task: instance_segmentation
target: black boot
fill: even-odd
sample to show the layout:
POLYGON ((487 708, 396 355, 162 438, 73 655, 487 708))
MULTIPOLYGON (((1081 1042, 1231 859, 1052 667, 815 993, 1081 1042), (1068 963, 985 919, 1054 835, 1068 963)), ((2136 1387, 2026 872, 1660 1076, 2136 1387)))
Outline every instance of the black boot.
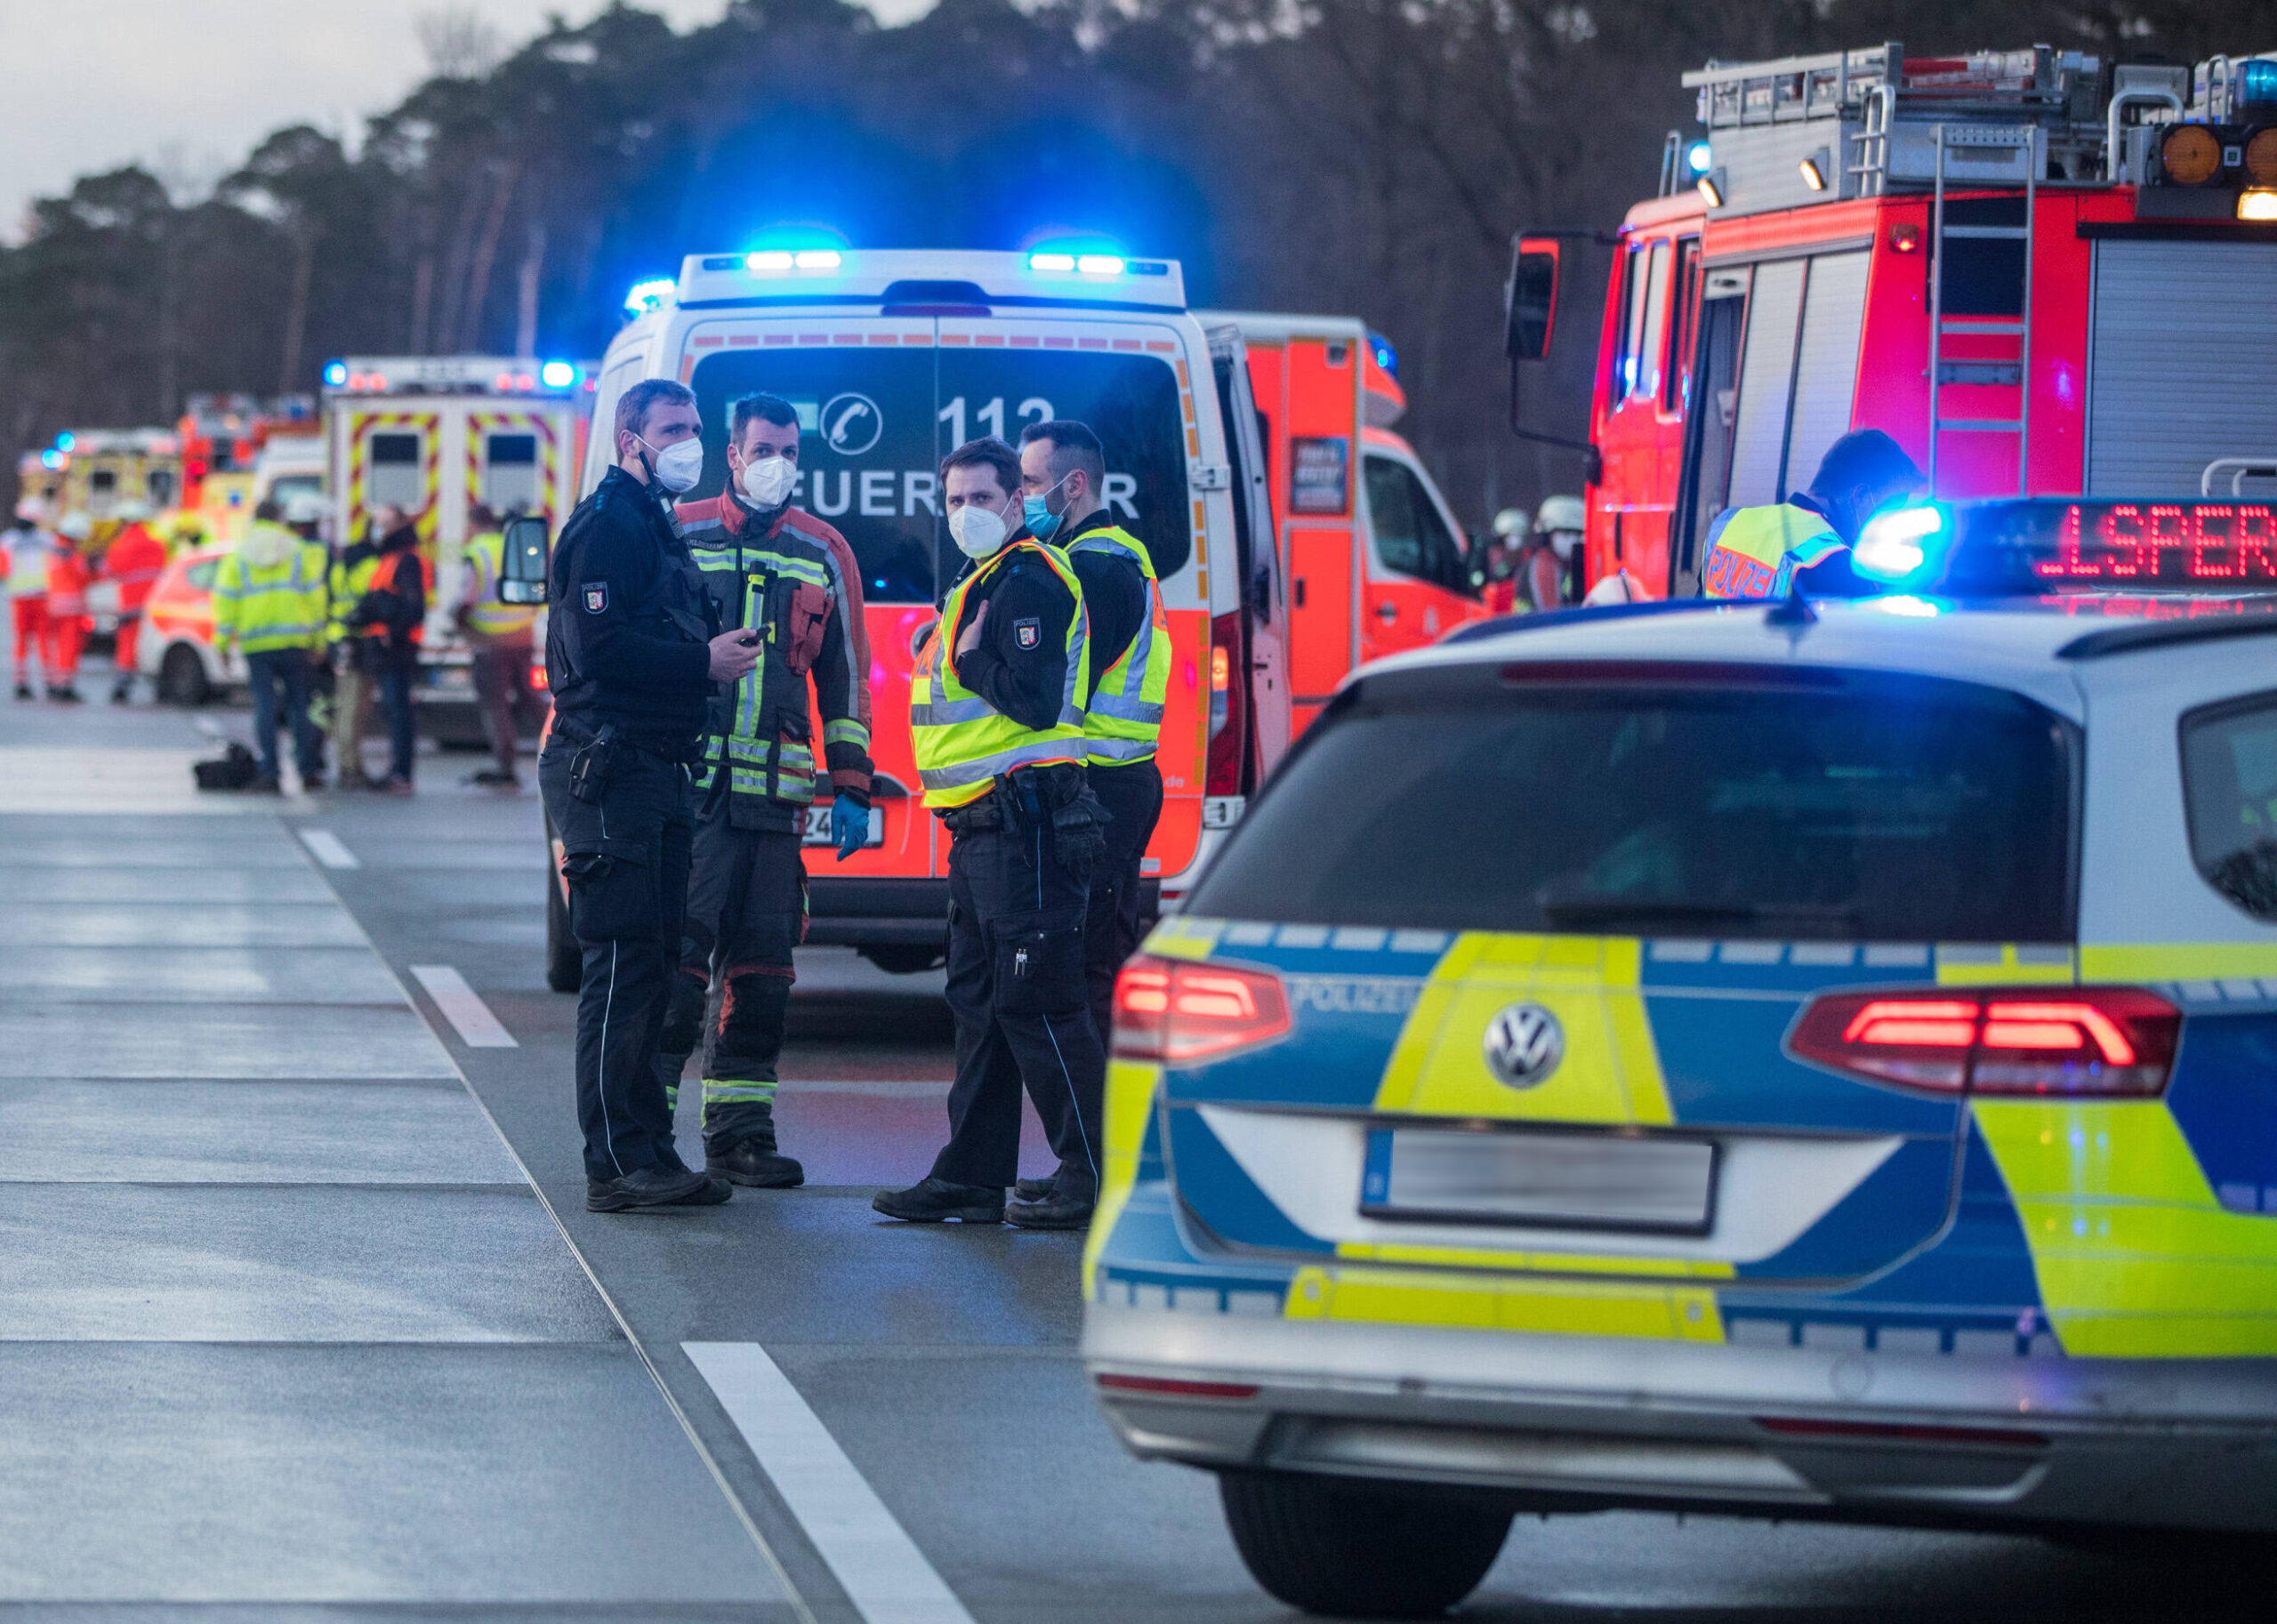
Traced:
POLYGON ((873 1199, 873 1209, 889 1217, 913 1222, 938 1222, 953 1218, 966 1223, 1000 1224, 1006 1214, 1002 1190, 961 1185, 929 1176, 918 1185, 904 1190, 881 1192, 873 1199))
POLYGON ((587 1210, 599 1212, 638 1210, 665 1207, 719 1204, 730 1199, 731 1190, 723 1181, 688 1170, 657 1167, 639 1169, 613 1181, 588 1180, 587 1210))
POLYGON ((758 1107, 762 1120, 749 1132, 716 1148, 706 1143, 706 1170, 736 1184, 762 1188, 792 1188, 803 1184, 803 1170, 800 1162, 779 1154, 770 1104, 758 1107))
POLYGON ((1087 1228, 1096 1204, 1097 1189, 1087 1170, 1080 1173, 1064 1167, 1050 1183, 1050 1192, 1038 1200, 1017 1202, 1004 1210, 1006 1221, 1022 1228, 1067 1230, 1087 1228))

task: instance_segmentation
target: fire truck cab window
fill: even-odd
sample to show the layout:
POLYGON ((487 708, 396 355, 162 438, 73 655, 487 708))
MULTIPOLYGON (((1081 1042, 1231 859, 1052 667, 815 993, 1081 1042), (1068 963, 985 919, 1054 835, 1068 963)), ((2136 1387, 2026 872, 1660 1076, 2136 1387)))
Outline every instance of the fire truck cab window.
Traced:
POLYGON ((1632 393, 1640 399, 1657 399, 1661 391, 1669 329, 1670 244, 1661 240, 1652 245, 1645 277, 1646 287, 1642 341, 1634 366, 1632 393))
POLYGON ((422 473, 422 436, 415 432, 375 432, 369 437, 369 470, 366 504, 370 511, 394 505, 414 514, 425 507, 422 473))
POLYGON ((1413 470, 1396 458, 1371 454, 1364 459, 1371 529, 1375 540, 1377 559, 1389 570, 1468 594, 1471 590, 1462 550, 1413 470))
POLYGON ((487 436, 483 496, 485 503, 502 517, 510 512, 533 512, 543 505, 540 499, 537 438, 534 433, 494 433, 487 436))
POLYGON ((2193 856, 2202 876, 2223 896, 2257 919, 2277 923, 2277 695, 2267 695, 2221 705, 2184 717, 2181 730, 2183 768, 2193 856))
POLYGON ((1616 405, 1636 397, 1640 391, 1639 370, 1648 365, 1644 358, 1645 318, 1651 283, 1649 251, 1641 245, 1632 247, 1624 257, 1622 314, 1613 390, 1616 405))

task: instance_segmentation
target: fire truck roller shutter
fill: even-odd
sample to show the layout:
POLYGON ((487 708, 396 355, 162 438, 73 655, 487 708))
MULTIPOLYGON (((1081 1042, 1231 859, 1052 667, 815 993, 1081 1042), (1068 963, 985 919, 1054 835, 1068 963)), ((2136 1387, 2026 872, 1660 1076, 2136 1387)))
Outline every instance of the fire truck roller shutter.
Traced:
POLYGON ((1809 261, 1784 470, 1780 484, 1781 495, 1808 485, 1827 449, 1851 428, 1865 302, 1869 257, 1865 252, 1816 256, 1809 261))
POLYGON ((1732 468, 1726 502, 1735 508, 1775 503, 1786 494, 1780 484, 1806 263, 1797 259, 1760 265, 1755 270, 1746 320, 1732 468))
POLYGON ((2088 494, 2197 496, 2205 465, 2217 457, 2277 453, 2277 244, 2106 239, 2095 243, 2086 488, 2088 494))
POLYGON ((1744 340, 1728 505, 1771 505, 1809 482, 1828 446, 1851 428, 1869 258, 1863 252, 1849 252, 1763 264, 1756 267, 1744 340))

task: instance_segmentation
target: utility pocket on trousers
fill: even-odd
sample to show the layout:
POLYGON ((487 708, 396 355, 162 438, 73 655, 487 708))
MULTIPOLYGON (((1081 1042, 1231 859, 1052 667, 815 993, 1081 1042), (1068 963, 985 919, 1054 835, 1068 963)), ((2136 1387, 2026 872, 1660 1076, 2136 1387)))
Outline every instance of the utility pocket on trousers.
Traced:
POLYGON ((1059 1016, 1082 1009, 1085 1003, 1083 910, 1081 906, 1004 915, 993 931, 997 1007, 1004 1014, 1059 1016))
POLYGON ((657 880, 650 851, 643 842, 603 840, 599 846, 566 849, 561 866, 568 891, 568 910, 572 934, 583 943, 648 938, 659 933, 661 920, 657 880))

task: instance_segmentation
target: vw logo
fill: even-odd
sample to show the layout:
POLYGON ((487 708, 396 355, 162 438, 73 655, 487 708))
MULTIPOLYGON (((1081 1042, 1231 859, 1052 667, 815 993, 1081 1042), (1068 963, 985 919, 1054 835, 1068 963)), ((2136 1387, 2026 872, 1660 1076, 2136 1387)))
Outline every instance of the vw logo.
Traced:
POLYGON ((833 398, 823 409, 818 423, 827 444, 833 452, 844 456, 857 456, 873 448, 882 435, 882 416, 876 404, 865 395, 848 391, 833 398))
POLYGON ((1529 1089, 1545 1081, 1557 1068, 1564 1057, 1565 1041, 1561 1025, 1550 1011, 1536 1003, 1527 1002, 1510 1005, 1497 1014, 1487 1026, 1483 1045, 1485 1060, 1498 1081, 1515 1089, 1529 1089))

